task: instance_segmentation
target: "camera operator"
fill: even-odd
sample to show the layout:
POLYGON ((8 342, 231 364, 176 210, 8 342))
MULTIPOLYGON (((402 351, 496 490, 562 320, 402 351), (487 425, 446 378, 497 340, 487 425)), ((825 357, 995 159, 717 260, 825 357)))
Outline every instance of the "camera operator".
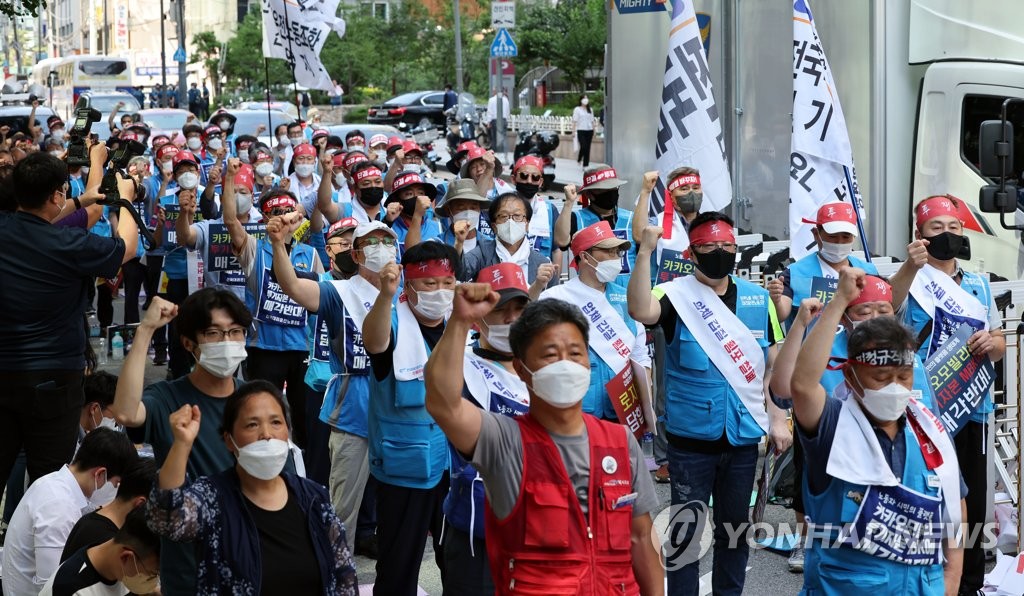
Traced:
MULTIPOLYGON (((74 455, 83 400, 83 372, 85 368, 86 331, 82 324, 88 286, 95 277, 115 277, 123 262, 134 256, 139 235, 133 215, 123 210, 117 224, 119 238, 102 238, 80 228, 50 224, 70 205, 68 168, 64 162, 43 151, 25 157, 15 168, 13 178, 18 211, 0 216, 0 280, 0 305, 0 385, 0 478, 7 478, 18 453, 23 447, 31 480, 59 469, 74 455)), ((101 143, 90 148, 91 169, 102 170, 108 149, 101 143)), ((97 202, 99 184, 89 185, 80 201, 97 202)), ((121 197, 132 198, 135 186, 129 181, 119 181, 121 197)))

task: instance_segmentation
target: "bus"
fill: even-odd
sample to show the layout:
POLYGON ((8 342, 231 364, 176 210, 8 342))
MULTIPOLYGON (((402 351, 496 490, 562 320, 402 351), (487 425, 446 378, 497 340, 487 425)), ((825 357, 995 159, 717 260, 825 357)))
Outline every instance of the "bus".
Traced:
POLYGON ((40 61, 33 69, 31 82, 48 89, 50 84, 49 75, 52 70, 56 75, 52 90, 52 110, 66 120, 69 120, 80 95, 85 90, 121 91, 130 92, 132 85, 130 64, 128 58, 97 55, 74 55, 40 61))

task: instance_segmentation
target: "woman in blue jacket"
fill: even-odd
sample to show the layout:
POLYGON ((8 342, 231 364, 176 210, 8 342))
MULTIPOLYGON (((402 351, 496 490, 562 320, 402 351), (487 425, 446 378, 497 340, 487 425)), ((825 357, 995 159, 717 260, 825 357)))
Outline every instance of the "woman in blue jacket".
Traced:
POLYGON ((239 387, 226 401, 222 429, 226 448, 236 456, 236 466, 214 476, 203 477, 186 486, 186 463, 201 422, 199 407, 187 405, 170 415, 174 441, 146 507, 150 527, 154 532, 175 541, 200 544, 196 595, 241 594, 292 594, 357 595, 358 589, 355 570, 342 522, 336 517, 326 490, 314 482, 283 471, 289 452, 289 429, 284 398, 275 386, 265 381, 255 381, 239 387))

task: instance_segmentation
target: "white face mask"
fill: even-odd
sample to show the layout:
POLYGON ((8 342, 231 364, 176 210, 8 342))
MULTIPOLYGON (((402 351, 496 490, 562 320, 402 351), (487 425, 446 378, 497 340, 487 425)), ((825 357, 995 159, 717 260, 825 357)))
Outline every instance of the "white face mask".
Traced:
POLYGON ((370 246, 366 246, 362 249, 365 261, 364 266, 371 271, 375 272, 380 272, 385 265, 396 262, 397 250, 397 246, 389 246, 382 244, 378 244, 370 246))
POLYGON ((221 129, 226 131, 227 130, 231 128, 230 121, 225 119, 226 120, 221 120, 218 124, 218 125, 221 129))
POLYGON ((446 317, 451 313, 454 296, 454 290, 448 289, 439 289, 439 290, 420 292, 416 290, 417 303, 413 306, 414 310, 424 317, 429 320, 438 320, 446 317))
POLYGON ((403 172, 416 173, 420 172, 421 168, 420 164, 407 164, 403 166, 403 172))
POLYGON ((618 276, 622 270, 621 261, 618 259, 613 259, 597 262, 596 266, 589 262, 594 257, 590 256, 588 262, 594 269, 598 280, 603 283, 609 283, 614 281, 618 276))
POLYGON ((245 164, 250 164, 251 160, 247 149, 243 149, 238 151, 238 156, 241 162, 245 164))
POLYGON ((213 151, 217 151, 223 148, 223 141, 220 137, 216 137, 209 140, 207 144, 208 148, 213 151))
POLYGON ((124 576, 121 581, 125 588, 134 594, 150 594, 156 592, 159 586, 159 576, 146 576, 141 573, 139 566, 134 554, 132 552, 135 573, 129 576, 127 568, 123 566, 124 576))
POLYGON ((460 221, 466 221, 470 223, 470 229, 478 229, 481 216, 480 212, 469 210, 465 210, 455 214, 452 218, 453 223, 460 221))
POLYGON ((248 194, 236 192, 236 200, 237 216, 243 216, 248 213, 252 205, 252 196, 248 194))
POLYGON ((198 187, 199 179, 199 174, 191 172, 187 172, 178 176, 177 179, 178 184, 182 189, 189 190, 193 190, 198 187))
POLYGON ((262 177, 265 177, 273 173, 273 165, 268 162, 263 162, 256 165, 254 169, 256 174, 262 177))
POLYGON ((289 143, 289 138, 287 135, 277 136, 278 143, 281 145, 288 145, 289 143))
POLYGON ((830 263, 839 263, 845 261, 849 256, 853 249, 853 243, 840 244, 821 241, 821 247, 818 254, 826 261, 830 263))
POLYGON ((584 98, 581 100, 581 104, 584 106, 588 105, 589 103, 589 102, 588 98, 584 98))
POLYGON ((117 423, 115 418, 102 416, 102 411, 100 414, 100 419, 97 423, 95 416, 92 417, 96 428, 107 428, 119 432, 123 432, 123 427, 117 423))
POLYGON ((854 377, 861 386, 861 392, 860 403, 866 411, 880 421, 894 421, 899 419, 904 413, 908 405, 912 392, 898 383, 893 382, 878 390, 866 389, 854 372, 854 377))
POLYGON ((88 500, 91 505, 97 507, 102 507, 110 504, 116 496, 117 492, 117 487, 110 482, 104 470, 103 475, 104 480, 102 486, 94 478, 94 491, 88 500))
POLYGON ((189 149, 193 151, 199 151, 202 147, 202 141, 200 137, 190 137, 186 140, 186 144, 189 149))
POLYGON ((334 182, 337 187, 343 187, 348 184, 347 179, 343 173, 338 173, 334 175, 334 182))
POLYGON ((210 343, 200 344, 200 350, 199 365, 212 375, 218 378, 227 378, 233 375, 242 361, 246 360, 247 354, 244 342, 223 341, 210 343))
POLYGON ((554 407, 564 409, 572 407, 579 403, 587 393, 590 385, 590 369, 569 360, 559 360, 543 367, 535 372, 524 366, 532 375, 532 390, 535 395, 554 407))
POLYGON ((64 129, 55 129, 51 131, 51 135, 54 139, 58 141, 62 141, 65 135, 64 129))
POLYGON ((286 462, 289 452, 289 442, 280 439, 258 440, 240 448, 231 437, 232 442, 238 450, 237 456, 239 465, 250 475, 261 480, 269 480, 279 476, 286 462))
POLYGON ((295 173, 300 177, 309 177, 313 173, 315 165, 311 164, 295 164, 295 173))
POLYGON ((497 235, 505 244, 513 245, 520 241, 526 234, 527 226, 526 222, 516 222, 510 219, 509 220, 496 226, 497 230, 497 235))
POLYGON ((512 352, 509 341, 509 334, 511 325, 506 324, 496 325, 490 325, 485 322, 482 322, 487 331, 482 331, 489 345, 496 351, 508 354, 512 352))
POLYGON ((169 160, 167 161, 160 162, 160 166, 161 172, 166 173, 173 173, 173 161, 169 160))
POLYGON ((303 143, 304 139, 304 137, 300 136, 298 137, 288 137, 288 139, 290 143, 293 147, 297 146, 303 143))

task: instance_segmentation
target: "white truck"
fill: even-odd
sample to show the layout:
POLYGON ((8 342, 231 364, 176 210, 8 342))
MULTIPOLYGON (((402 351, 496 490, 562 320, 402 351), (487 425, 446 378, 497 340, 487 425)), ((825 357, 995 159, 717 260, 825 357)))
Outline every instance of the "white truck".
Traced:
MULTIPOLYGON (((1019 280, 1024 267, 1019 231, 1003 229, 999 214, 980 211, 979 190, 995 181, 979 171, 979 132, 982 121, 998 119, 1005 98, 1024 98, 1024 39, 1019 0, 810 0, 816 26, 828 58, 849 129, 861 194, 865 202, 867 235, 872 253, 902 257, 912 236, 912 206, 927 196, 948 193, 966 202, 977 221, 967 226, 973 252, 969 268, 1019 280)), ((793 0, 696 0, 717 107, 723 126, 733 185, 732 213, 739 228, 787 239, 793 73, 793 0)), ((609 44, 607 54, 607 159, 632 183, 623 197, 636 196, 642 172, 653 168, 669 22, 669 11, 622 14, 614 6, 609 14, 609 44)), ((1009 105, 1008 120, 1013 123, 1019 150, 1007 167, 1012 177, 1019 178, 1024 167, 1024 104, 1009 105)), ((1011 197, 1018 218, 1024 219, 1024 198, 1011 197)))

